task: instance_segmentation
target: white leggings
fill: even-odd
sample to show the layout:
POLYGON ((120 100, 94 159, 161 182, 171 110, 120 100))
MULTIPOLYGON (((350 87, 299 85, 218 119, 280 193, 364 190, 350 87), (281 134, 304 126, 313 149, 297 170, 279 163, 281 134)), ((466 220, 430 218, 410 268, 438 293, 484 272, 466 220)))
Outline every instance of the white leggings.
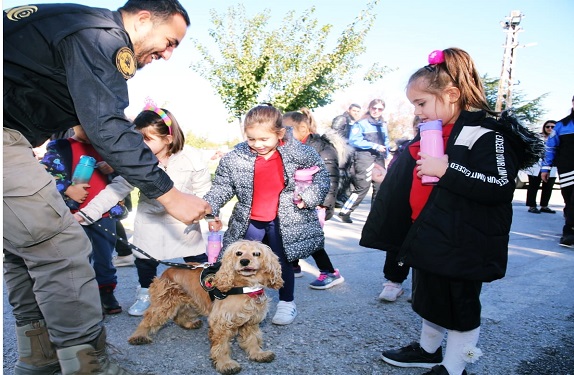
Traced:
POLYGON ((460 375, 464 370, 467 363, 474 363, 482 353, 476 346, 479 338, 480 327, 468 331, 460 332, 462 331, 449 330, 423 319, 420 342, 421 347, 426 351, 433 354, 441 345, 445 335, 448 331, 446 349, 442 364, 448 371, 450 375, 460 375))

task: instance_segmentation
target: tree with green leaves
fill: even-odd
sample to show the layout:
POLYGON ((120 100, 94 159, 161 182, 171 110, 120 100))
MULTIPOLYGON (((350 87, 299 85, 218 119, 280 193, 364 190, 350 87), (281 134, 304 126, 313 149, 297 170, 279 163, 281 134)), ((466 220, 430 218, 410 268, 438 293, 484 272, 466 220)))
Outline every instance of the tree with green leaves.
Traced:
MULTIPOLYGON (((365 51, 364 41, 376 18, 374 9, 380 0, 373 0, 357 18, 342 31, 333 49, 328 51, 329 38, 333 29, 332 25, 320 25, 314 17, 315 7, 305 10, 299 18, 294 11, 287 13, 277 29, 269 30, 270 10, 265 10, 249 19, 246 15, 244 5, 231 6, 225 15, 211 10, 212 27, 209 33, 218 49, 217 54, 194 38, 193 43, 201 57, 190 66, 209 81, 231 114, 233 119, 239 120, 251 108, 259 102, 269 102, 283 111, 297 110, 302 107, 315 108, 329 104, 333 93, 350 85, 354 74, 360 67, 356 58, 365 51)), ((366 79, 374 79, 383 75, 388 68, 375 65, 369 69, 366 79)))
MULTIPOLYGON (((531 100, 527 100, 524 94, 518 90, 513 90, 512 100, 513 102, 513 109, 516 116, 528 126, 534 126, 543 119, 541 118, 546 112, 543 108, 541 103, 548 93, 543 94, 531 100)), ((493 78, 483 75, 482 79, 485 90, 486 98, 488 103, 491 108, 495 108, 498 92, 500 78, 493 78)), ((506 109, 506 102, 503 101, 502 111, 506 109)))

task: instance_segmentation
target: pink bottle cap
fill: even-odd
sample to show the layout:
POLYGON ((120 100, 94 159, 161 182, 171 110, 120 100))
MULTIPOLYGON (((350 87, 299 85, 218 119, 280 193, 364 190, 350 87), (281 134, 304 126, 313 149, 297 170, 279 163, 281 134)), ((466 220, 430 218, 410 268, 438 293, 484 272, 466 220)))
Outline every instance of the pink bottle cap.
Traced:
POLYGON ((313 166, 313 167, 305 169, 300 169, 296 170, 294 176, 295 180, 300 181, 312 181, 312 176, 319 171, 320 168, 317 166, 313 166))

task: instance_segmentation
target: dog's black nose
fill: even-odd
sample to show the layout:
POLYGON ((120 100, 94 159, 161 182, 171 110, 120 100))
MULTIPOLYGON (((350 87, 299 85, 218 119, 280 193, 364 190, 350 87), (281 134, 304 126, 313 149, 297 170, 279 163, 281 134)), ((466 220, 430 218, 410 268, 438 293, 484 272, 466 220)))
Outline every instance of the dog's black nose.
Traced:
POLYGON ((250 261, 249 259, 242 259, 241 258, 240 263, 242 266, 246 266, 249 265, 250 261))

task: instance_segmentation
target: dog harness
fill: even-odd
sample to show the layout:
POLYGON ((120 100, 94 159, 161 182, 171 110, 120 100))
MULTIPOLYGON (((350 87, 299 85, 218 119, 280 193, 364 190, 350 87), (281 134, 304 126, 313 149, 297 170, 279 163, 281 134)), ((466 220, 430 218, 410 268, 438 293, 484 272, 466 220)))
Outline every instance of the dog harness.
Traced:
POLYGON ((252 298, 257 298, 264 294, 264 289, 260 287, 236 287, 232 288, 225 293, 216 288, 213 284, 213 280, 217 271, 218 271, 221 265, 221 262, 217 262, 203 269, 200 275, 200 283, 204 290, 208 292, 211 299, 213 302, 216 299, 225 299, 228 295, 245 294, 252 298))

